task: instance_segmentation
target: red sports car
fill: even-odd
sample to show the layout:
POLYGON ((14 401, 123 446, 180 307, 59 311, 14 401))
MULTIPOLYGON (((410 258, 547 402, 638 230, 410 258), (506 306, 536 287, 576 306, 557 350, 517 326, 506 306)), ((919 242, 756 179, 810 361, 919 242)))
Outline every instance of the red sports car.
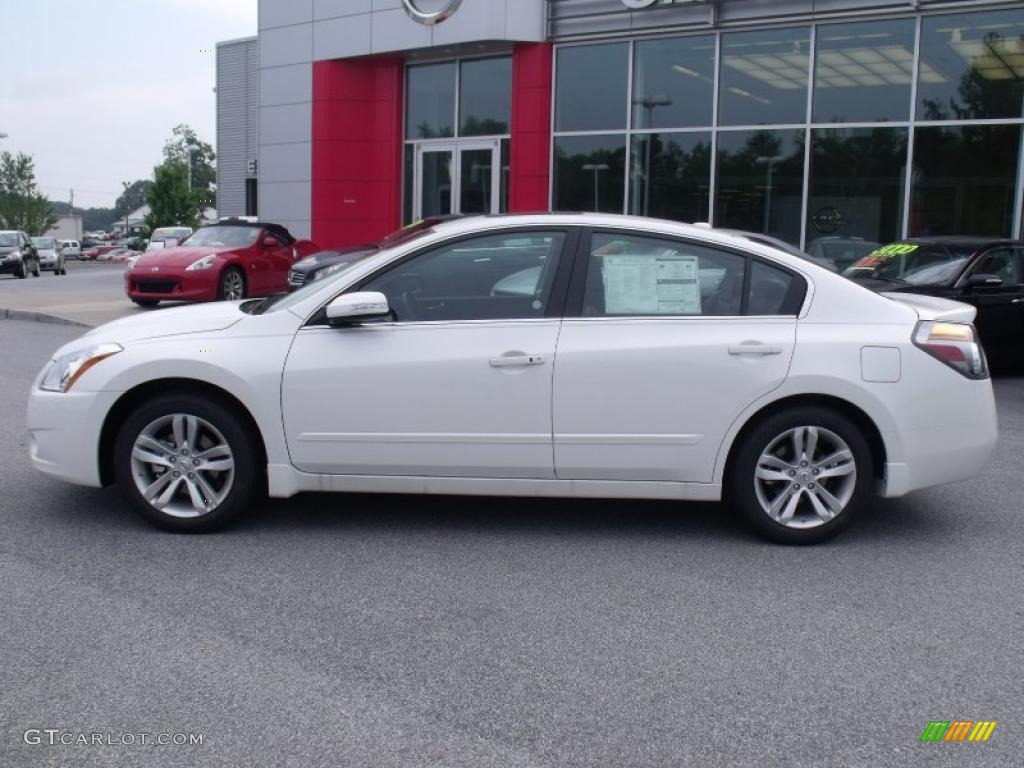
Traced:
POLYGON ((129 298, 137 304, 148 307, 157 305, 161 301, 192 301, 231 300, 282 293, 288 291, 287 274, 293 263, 321 249, 309 240, 295 240, 284 226, 241 220, 229 220, 200 228, 178 246, 150 251, 142 255, 125 272, 125 289, 129 298))

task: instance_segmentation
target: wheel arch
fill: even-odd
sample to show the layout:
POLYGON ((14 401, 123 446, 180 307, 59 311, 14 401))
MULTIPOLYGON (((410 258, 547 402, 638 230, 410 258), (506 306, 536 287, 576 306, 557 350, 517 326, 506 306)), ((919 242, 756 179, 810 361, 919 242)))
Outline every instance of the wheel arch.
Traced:
POLYGON ((879 480, 884 479, 888 451, 880 429, 873 418, 859 406, 845 399, 831 395, 816 393, 807 393, 787 396, 763 405, 747 419, 735 434, 728 448, 721 478, 723 483, 727 483, 731 475, 737 453, 748 435, 768 417, 784 409, 807 406, 821 407, 833 410, 849 418, 862 432, 872 453, 872 471, 875 478, 879 480))
POLYGON ((233 412, 240 420, 256 447, 259 466, 267 467, 267 451, 263 435, 256 420, 250 411, 235 395, 223 388, 205 381, 186 378, 159 378, 137 385, 120 396, 107 413, 100 432, 98 451, 99 475, 103 486, 111 485, 114 481, 113 456, 114 443, 119 427, 137 406, 153 396, 174 393, 196 394, 218 402, 233 412))

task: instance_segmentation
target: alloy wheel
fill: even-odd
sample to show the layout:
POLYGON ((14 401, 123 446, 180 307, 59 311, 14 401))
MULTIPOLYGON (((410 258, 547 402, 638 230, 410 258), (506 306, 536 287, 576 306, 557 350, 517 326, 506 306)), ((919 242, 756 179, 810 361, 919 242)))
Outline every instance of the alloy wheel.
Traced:
POLYGON ((135 439, 131 456, 132 474, 137 490, 150 505, 161 512, 177 518, 191 518, 203 516, 215 510, 230 493, 235 479, 235 460, 229 444, 222 434, 213 424, 195 415, 175 413, 162 416, 145 427, 135 439))
POLYGON ((237 300, 244 297, 244 280, 240 273, 234 269, 230 269, 225 274, 223 278, 223 296, 225 300, 237 300))
POLYGON ((828 523, 844 511, 856 491, 857 467, 853 452, 845 441, 834 432, 818 426, 799 426, 786 431, 771 440, 756 462, 754 483, 757 499, 764 513, 775 522, 794 529, 814 528, 828 523))

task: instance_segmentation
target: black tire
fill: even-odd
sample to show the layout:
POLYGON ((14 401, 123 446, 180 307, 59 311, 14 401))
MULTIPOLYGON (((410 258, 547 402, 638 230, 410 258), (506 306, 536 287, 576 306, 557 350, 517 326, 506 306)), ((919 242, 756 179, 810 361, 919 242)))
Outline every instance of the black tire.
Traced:
POLYGON ((37 257, 34 262, 34 269, 32 273, 34 277, 40 277, 41 275, 40 263, 37 257))
POLYGON ((151 308, 156 307, 160 303, 159 300, 151 299, 138 299, 134 298, 130 300, 137 305, 144 308, 151 308))
POLYGON ((14 272, 15 277, 19 279, 23 279, 27 278, 28 274, 28 269, 27 265, 23 259, 20 265, 14 272))
POLYGON ((849 526, 871 493, 874 480, 871 448, 861 430, 846 416, 830 409, 814 406, 799 406, 772 414, 755 426, 738 447, 725 488, 725 500, 756 533, 774 542, 785 544, 815 544, 836 536, 849 526), (779 470, 786 477, 796 472, 801 476, 785 481, 761 481, 762 494, 767 501, 793 496, 792 490, 799 489, 796 494, 798 511, 791 524, 787 525, 770 517, 758 496, 759 482, 755 474, 764 454, 780 437, 799 427, 816 427, 821 437, 813 454, 820 461, 831 449, 832 437, 837 437, 848 446, 856 477, 831 477, 823 481, 812 474, 815 461, 808 462, 808 468, 802 471, 793 446, 786 446, 785 441, 778 443, 781 451, 792 451, 784 461, 796 464, 792 470, 779 470), (837 494, 833 498, 849 497, 839 513, 826 522, 815 516, 810 492, 815 486, 837 494), (795 527, 802 521, 814 527, 795 527))
POLYGON ((154 398, 136 408, 124 421, 118 430, 113 449, 114 474, 120 490, 143 518, 160 529, 180 533, 203 533, 223 528, 240 515, 264 491, 263 472, 253 448, 254 440, 233 408, 216 400, 187 393, 172 393, 154 398), (171 414, 184 414, 198 417, 213 425, 221 434, 230 448, 234 462, 234 479, 224 500, 213 510, 195 517, 179 517, 158 509, 147 501, 137 487, 133 473, 132 453, 136 439, 152 422, 171 414))
POLYGON ((231 266, 224 270, 220 277, 218 288, 218 300, 235 300, 247 298, 247 284, 244 272, 239 268, 235 266, 231 266), (241 295, 235 295, 229 297, 229 293, 234 292, 233 281, 240 281, 241 289, 241 295))

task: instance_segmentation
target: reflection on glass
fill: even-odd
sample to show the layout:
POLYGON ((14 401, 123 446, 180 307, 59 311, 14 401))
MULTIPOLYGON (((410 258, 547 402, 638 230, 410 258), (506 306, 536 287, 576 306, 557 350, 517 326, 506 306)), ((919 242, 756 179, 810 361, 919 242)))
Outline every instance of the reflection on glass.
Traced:
POLYGON ((492 194, 493 162, 494 152, 490 149, 476 149, 461 151, 460 214, 490 214, 492 210, 492 194))
POLYGON ((986 118, 1013 118, 1022 116, 1022 79, 1024 75, 1024 9, 969 14, 928 16, 923 19, 917 118, 923 120, 954 120, 986 118))
POLYGON ((759 131, 729 131, 718 134, 717 197, 715 204, 715 226, 765 233, 794 244, 799 244, 803 180, 804 130, 763 130, 759 131))
POLYGON ((805 123, 807 105, 810 29, 802 27, 726 34, 722 35, 722 56, 720 94, 720 125, 752 125, 805 123))
POLYGON ((407 103, 406 136, 410 139, 445 138, 454 136, 455 104, 455 62, 409 67, 407 71, 407 103))
POLYGON ((689 37, 638 41, 635 46, 633 113, 633 126, 640 129, 651 128, 710 126, 712 122, 714 83, 715 40, 713 36, 689 37))
POLYGON ((1009 236, 1012 228, 1016 179, 1021 131, 1020 126, 988 125, 977 126, 917 128, 915 139, 912 200, 910 228, 911 235, 934 235, 957 234, 1009 236))
POLYGON ((452 151, 428 151, 422 153, 421 160, 422 186, 422 206, 420 218, 426 218, 432 216, 452 214, 452 151))
POLYGON ((625 129, 627 120, 628 43, 612 43, 606 44, 558 48, 557 59, 556 107, 556 131, 625 129))
POLYGON ((811 255, 831 259, 841 270, 878 246, 898 239, 901 233, 908 131, 903 128, 876 128, 872 129, 816 129, 812 135, 812 156, 807 241, 806 249, 811 255))
POLYGON ((710 176, 711 141, 710 132, 668 133, 634 135, 632 143, 630 213, 689 222, 707 220, 709 210, 708 203, 710 176))
POLYGON ((512 58, 505 57, 463 61, 461 65, 460 92, 460 136, 501 135, 509 132, 511 104, 512 58))
POLYGON ((561 211, 593 211, 622 213, 624 208, 624 191, 625 137, 621 135, 587 136, 563 137, 555 139, 555 157, 554 180, 555 195, 554 208, 561 211))
POLYGON ((839 122, 905 120, 909 118, 915 32, 913 19, 818 26, 817 34, 814 102, 814 119, 818 122, 839 122))

